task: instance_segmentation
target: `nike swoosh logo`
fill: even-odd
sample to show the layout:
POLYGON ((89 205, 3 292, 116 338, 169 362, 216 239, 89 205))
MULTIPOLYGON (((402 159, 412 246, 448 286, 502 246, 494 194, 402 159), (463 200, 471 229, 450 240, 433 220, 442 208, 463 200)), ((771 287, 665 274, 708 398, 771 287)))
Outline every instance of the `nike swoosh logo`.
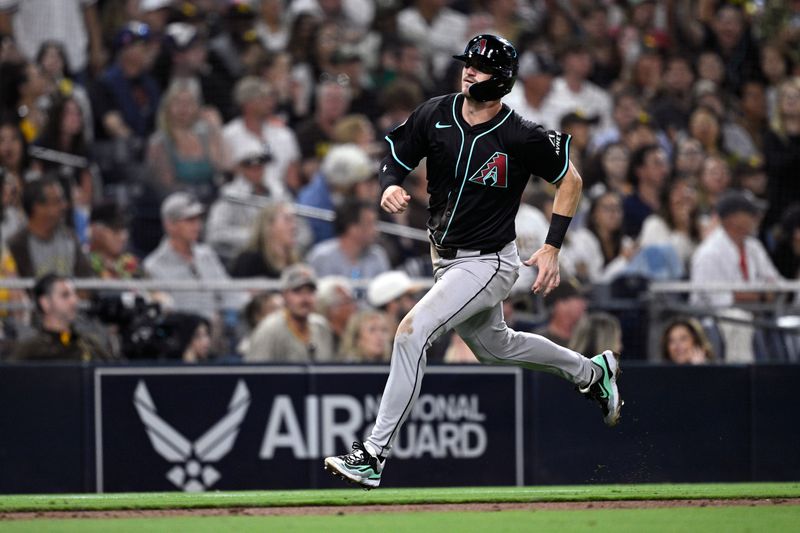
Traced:
POLYGON ((450 124, 442 124, 439 122, 438 121, 435 125, 435 128, 440 129, 452 127, 452 125, 450 124))

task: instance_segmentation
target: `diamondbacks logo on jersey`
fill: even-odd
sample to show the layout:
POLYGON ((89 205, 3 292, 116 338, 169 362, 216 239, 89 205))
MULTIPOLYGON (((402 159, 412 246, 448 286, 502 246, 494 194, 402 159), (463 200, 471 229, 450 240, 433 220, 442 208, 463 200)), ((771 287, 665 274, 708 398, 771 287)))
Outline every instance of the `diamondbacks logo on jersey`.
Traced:
POLYGON ((480 185, 484 185, 503 188, 507 188, 507 156, 505 153, 495 152, 473 176, 468 180, 480 185))

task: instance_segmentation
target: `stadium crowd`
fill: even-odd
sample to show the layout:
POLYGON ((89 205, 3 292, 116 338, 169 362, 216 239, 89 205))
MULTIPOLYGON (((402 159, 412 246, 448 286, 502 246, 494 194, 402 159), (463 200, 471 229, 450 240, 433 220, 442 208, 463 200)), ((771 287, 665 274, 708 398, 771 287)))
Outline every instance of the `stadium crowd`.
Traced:
MULTIPOLYGON (((524 272, 505 308, 507 321, 589 354, 614 346, 628 357, 644 359, 643 346, 631 346, 625 334, 642 329, 641 311, 603 308, 609 298, 635 298, 651 280, 758 282, 800 278, 800 2, 738 0, 0 0, 0 179, 2 186, 0 277, 37 279, 34 291, 0 290, 0 360, 120 360, 142 358, 195 361, 387 362, 395 327, 423 289, 411 280, 430 275, 428 242, 378 231, 380 221, 424 229, 427 197, 424 164, 407 177, 411 208, 399 217, 379 212, 378 162, 388 149, 382 138, 427 98, 457 90, 461 64, 451 59, 477 33, 494 33, 512 40, 520 54, 517 83, 504 102, 525 118, 571 135, 570 156, 584 179, 584 199, 561 253, 564 283, 543 302, 531 295, 532 273, 524 272), (75 291, 73 278, 225 281, 234 278, 265 278, 277 281, 275 291, 158 291, 134 294, 75 291), (308 217, 300 206, 334 211, 333 219, 308 217)), ((760 292, 694 293, 687 300, 697 308, 716 306, 716 321, 678 315, 663 331, 662 358, 679 363, 768 360, 784 342, 747 324, 782 318, 735 307, 742 302, 770 303, 780 296, 760 292)), ((545 240, 554 190, 533 178, 517 217, 518 247, 526 258, 545 240)), ((475 362, 467 347, 450 336, 429 352, 429 361, 475 362)))

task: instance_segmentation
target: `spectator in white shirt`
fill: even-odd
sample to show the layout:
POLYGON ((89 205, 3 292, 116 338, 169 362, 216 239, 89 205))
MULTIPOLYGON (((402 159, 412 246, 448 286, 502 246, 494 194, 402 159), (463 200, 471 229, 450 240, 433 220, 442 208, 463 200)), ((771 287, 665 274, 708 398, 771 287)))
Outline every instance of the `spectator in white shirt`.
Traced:
POLYGON ((558 121, 566 114, 573 111, 579 110, 587 116, 596 116, 600 118, 600 127, 607 127, 611 125, 610 111, 612 107, 612 103, 609 93, 588 80, 592 67, 592 59, 586 43, 580 40, 570 42, 563 50, 561 54, 561 62, 564 74, 554 80, 552 89, 547 99, 546 105, 551 108, 551 113, 558 121))
MULTIPOLYGON (((728 191, 720 197, 716 208, 721 224, 705 238, 692 258, 691 281, 698 285, 716 282, 770 282, 780 280, 780 275, 770 259, 764 247, 758 239, 754 237, 762 211, 758 201, 749 193, 737 191, 728 191)), ((759 301, 764 293, 742 292, 705 292, 699 291, 692 294, 692 302, 727 307, 737 302, 748 302, 759 301)))
POLYGON ((263 184, 264 168, 271 159, 271 155, 264 150, 264 146, 250 138, 244 138, 242 142, 233 147, 234 151, 235 176, 233 180, 222 187, 218 198, 210 207, 206 230, 206 240, 223 259, 230 260, 245 247, 252 233, 252 222, 258 215, 260 208, 258 201, 270 197, 272 192, 263 184))
POLYGON ((558 127, 558 122, 552 114, 552 108, 545 104, 546 98, 551 91, 553 80, 558 71, 558 66, 545 56, 531 52, 526 52, 521 55, 519 63, 518 80, 504 102, 521 116, 526 119, 542 125, 547 129, 554 129, 558 127))
POLYGON ((453 10, 446 6, 447 2, 440 0, 416 0, 413 6, 401 10, 397 16, 397 27, 401 38, 417 43, 427 60, 432 66, 434 78, 442 79, 452 60, 450 56, 461 51, 463 44, 468 38, 468 19, 465 15, 453 10))
MULTIPOLYGON (((228 154, 234 154, 236 146, 249 140, 261 144, 272 157, 271 161, 264 167, 263 184, 274 198, 288 198, 287 189, 294 189, 299 183, 299 164, 300 154, 295 134, 273 116, 275 101, 272 88, 264 81, 251 75, 239 81, 234 90, 234 100, 241 110, 241 116, 228 123, 223 130, 223 138, 228 154)), ((228 164, 229 168, 233 162, 229 160, 228 164)))

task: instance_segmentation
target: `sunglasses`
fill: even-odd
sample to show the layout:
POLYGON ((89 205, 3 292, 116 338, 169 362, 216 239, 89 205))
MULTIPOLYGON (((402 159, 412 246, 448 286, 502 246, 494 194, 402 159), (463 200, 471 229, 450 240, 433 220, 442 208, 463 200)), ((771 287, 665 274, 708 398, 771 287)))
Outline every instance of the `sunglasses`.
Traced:
POLYGON ((260 156, 247 158, 241 161, 240 164, 245 167, 251 167, 262 166, 271 160, 270 156, 265 154, 260 156))

